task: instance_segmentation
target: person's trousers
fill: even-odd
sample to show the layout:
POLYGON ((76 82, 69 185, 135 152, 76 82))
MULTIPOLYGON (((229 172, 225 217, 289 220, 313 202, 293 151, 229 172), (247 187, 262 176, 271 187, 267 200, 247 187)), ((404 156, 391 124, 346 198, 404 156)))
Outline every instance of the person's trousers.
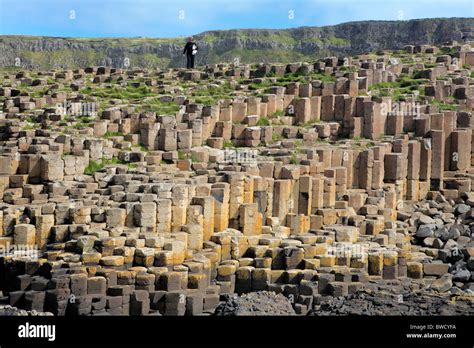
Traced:
POLYGON ((193 55, 188 54, 186 55, 187 57, 187 68, 189 69, 193 69, 194 67, 194 61, 195 56, 193 55))

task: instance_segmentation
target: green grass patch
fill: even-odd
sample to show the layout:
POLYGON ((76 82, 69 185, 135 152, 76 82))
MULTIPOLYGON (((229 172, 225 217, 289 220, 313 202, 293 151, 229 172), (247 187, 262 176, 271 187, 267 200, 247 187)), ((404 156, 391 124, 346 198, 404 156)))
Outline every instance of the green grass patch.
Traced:
POLYGON ((117 136, 123 136, 123 134, 119 132, 111 132, 107 131, 104 135, 103 137, 107 139, 110 138, 117 136))
POLYGON ((458 50, 454 47, 442 47, 440 50, 440 54, 437 55, 451 55, 451 56, 458 52, 458 50))
POLYGON ((257 125, 258 126, 269 126, 270 124, 270 123, 269 119, 265 117, 262 117, 258 120, 257 125))
POLYGON ((99 161, 90 160, 89 164, 88 165, 85 169, 84 174, 89 175, 91 175, 107 166, 107 165, 116 164, 128 164, 126 165, 130 164, 128 163, 123 162, 116 158, 112 158, 111 160, 105 159, 103 159, 99 161))
POLYGON ((148 150, 143 144, 139 144, 136 146, 134 146, 134 147, 139 149, 142 153, 143 152, 147 153, 148 151, 148 150))
POLYGON ((283 138, 282 135, 275 133, 273 133, 272 136, 272 141, 276 142, 277 141, 281 140, 283 138))
POLYGON ((195 97, 193 101, 197 104, 201 104, 207 106, 209 106, 216 105, 220 99, 220 98, 212 96, 203 96, 199 97, 195 97))
POLYGON ((35 123, 27 123, 22 129, 22 130, 26 131, 28 130, 39 129, 40 127, 40 125, 35 123))
POLYGON ((284 49, 231 49, 215 57, 210 57, 209 63, 218 63, 224 61, 234 61, 235 58, 239 58, 241 64, 264 63, 286 63, 309 60, 310 57, 298 52, 284 49))
POLYGON ((310 37, 304 38, 304 41, 309 42, 314 42, 325 46, 332 45, 337 46, 341 46, 350 45, 350 40, 345 39, 334 36, 330 36, 328 37, 322 37, 324 38, 316 37, 310 37))
POLYGON ((234 146, 231 140, 224 140, 223 144, 223 148, 227 149, 228 148, 234 148, 234 146))
POLYGON ((119 99, 136 100, 140 100, 146 97, 156 95, 149 86, 143 85, 138 87, 128 86, 124 87, 113 85, 115 86, 103 87, 96 87, 98 88, 87 87, 81 90, 80 93, 93 96, 100 98, 119 99))
POLYGON ((267 118, 270 119, 276 118, 280 116, 285 116, 285 111, 283 110, 279 110, 269 115, 267 115, 267 118))
POLYGON ((290 160, 290 164, 296 165, 297 163, 298 165, 298 159, 296 153, 293 153, 291 156, 290 160))
POLYGON ((449 104, 445 102, 434 99, 430 101, 430 104, 433 105, 438 106, 440 112, 441 111, 457 111, 459 106, 456 104, 449 104))
POLYGON ((182 149, 178 149, 178 159, 182 160, 186 159, 186 154, 182 149))
POLYGON ((346 72, 356 72, 358 70, 357 67, 353 66, 341 66, 339 69, 339 71, 346 72))
POLYGON ((211 106, 216 105, 219 100, 223 99, 227 99, 232 97, 234 91, 229 82, 223 84, 218 86, 211 86, 194 90, 191 94, 195 103, 211 106))
POLYGON ((400 77, 396 81, 388 82, 384 82, 376 84, 369 86, 369 91, 373 91, 373 94, 381 97, 388 96, 392 98, 397 101, 401 101, 405 100, 404 94, 411 94, 415 91, 418 91, 419 95, 424 95, 424 89, 420 86, 429 82, 430 81, 426 79, 416 78, 411 78, 405 75, 400 77))
POLYGON ((173 102, 164 102, 157 98, 153 98, 145 101, 140 104, 137 108, 137 112, 154 112, 158 115, 172 115, 176 114, 179 110, 179 105, 173 102))

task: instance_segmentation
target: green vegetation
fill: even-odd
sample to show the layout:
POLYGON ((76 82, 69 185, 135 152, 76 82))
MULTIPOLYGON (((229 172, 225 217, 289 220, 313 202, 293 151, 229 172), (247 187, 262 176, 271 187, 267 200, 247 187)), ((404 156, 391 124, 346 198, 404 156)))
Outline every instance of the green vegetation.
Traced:
POLYGON ((310 74, 292 73, 285 74, 284 76, 277 77, 275 82, 269 79, 265 79, 260 83, 250 83, 248 86, 249 90, 260 90, 268 88, 275 86, 285 86, 289 83, 294 82, 301 82, 305 81, 307 82, 313 80, 319 80, 325 82, 333 82, 337 79, 334 76, 325 74, 317 73, 314 72, 310 74))
POLYGON ((70 156, 74 154, 71 152, 66 152, 61 155, 61 158, 63 161, 66 156, 70 156))
POLYGON ((265 35, 260 34, 256 35, 250 35, 245 32, 240 32, 237 37, 241 40, 248 40, 264 42, 270 42, 274 43, 274 42, 287 45, 296 45, 298 42, 298 40, 292 37, 288 32, 281 31, 276 34, 265 33, 265 35))
POLYGON ((192 92, 192 94, 195 103, 207 105, 215 105, 221 99, 225 99, 231 97, 233 93, 233 89, 231 87, 229 81, 219 86, 210 86, 205 88, 201 88, 192 92))
POLYGON ((212 44, 218 40, 218 38, 214 35, 209 34, 205 34, 200 40, 205 42, 209 44, 212 44))
POLYGON ((81 62, 87 62, 92 65, 100 65, 106 58, 106 52, 102 50, 93 50, 95 49, 85 50, 60 49, 52 51, 46 50, 41 51, 19 50, 18 55, 22 60, 34 64, 37 68, 46 70, 47 69, 63 67, 67 66, 72 68, 81 66, 81 62))
MULTIPOLYGON (((82 38, 67 38, 72 44, 77 43, 94 45, 93 48, 83 50, 63 48, 52 50, 34 51, 26 49, 18 49, 16 55, 26 64, 45 70, 53 68, 77 68, 85 66, 99 66, 104 65, 108 58, 112 56, 111 49, 122 49, 124 55, 128 60, 128 67, 165 68, 175 66, 181 62, 181 57, 174 57, 167 54, 145 53, 135 53, 136 47, 144 45, 159 47, 163 45, 170 45, 171 52, 177 46, 181 49, 185 42, 185 38, 167 38, 163 39, 145 38, 110 38, 106 39, 82 38)), ((234 49, 223 52, 209 51, 206 56, 206 63, 211 64, 226 61, 232 61, 239 56, 241 63, 266 62, 277 62, 288 63, 312 58, 292 49, 300 42, 289 34, 282 31, 278 34, 252 36, 245 33, 238 33, 236 37, 232 35, 231 38, 237 38, 243 41, 249 40, 264 43, 276 42, 286 47, 274 50, 268 49, 234 49)), ((218 35, 206 34, 198 40, 209 45, 227 39, 218 35)), ((341 39, 334 38, 327 41, 335 45, 341 44, 341 39)), ((21 40, 35 40, 30 37, 22 37, 21 40)))
POLYGON ((270 124, 270 123, 269 119, 265 117, 262 117, 258 120, 257 125, 258 126, 269 126, 270 124))
POLYGON ((224 140, 223 145, 223 147, 224 149, 229 148, 234 148, 234 146, 231 140, 224 140))
POLYGON ((355 136, 352 138, 353 140, 358 142, 363 141, 370 141, 371 139, 365 137, 355 136))
POLYGON ((315 125, 316 124, 318 124, 322 121, 318 120, 312 120, 310 121, 309 121, 305 123, 304 123, 303 127, 311 127, 315 125))
POLYGON ((180 38, 161 38, 139 37, 131 37, 127 38, 108 38, 105 40, 102 38, 66 38, 72 41, 76 41, 87 44, 93 44, 104 43, 111 47, 132 46, 137 46, 145 44, 154 45, 169 44, 183 44, 186 39, 180 38))
POLYGON ((339 69, 340 71, 345 72, 355 72, 359 69, 355 66, 341 66, 339 69))
POLYGON ((433 105, 438 106, 440 112, 441 111, 457 111, 458 109, 458 105, 456 104, 449 104, 445 102, 438 100, 434 99, 430 101, 430 104, 433 105))
POLYGON ((291 156, 290 160, 290 164, 296 165, 297 163, 298 165, 298 159, 296 153, 293 153, 291 156))
POLYGON ((186 159, 186 154, 182 149, 178 149, 178 158, 179 160, 183 160, 186 159))
POLYGON ((250 91, 263 89, 268 88, 277 84, 273 83, 272 83, 268 81, 263 81, 265 82, 257 83, 250 83, 248 86, 248 88, 250 91))
POLYGON ((459 50, 454 47, 443 47, 440 49, 440 53, 437 55, 451 55, 451 56, 458 52, 458 51, 459 50))
POLYGON ((40 125, 38 124, 32 123, 28 123, 21 129, 25 131, 30 130, 36 129, 40 128, 40 125))
POLYGON ((154 112, 158 115, 173 115, 179 111, 179 105, 173 102, 164 102, 159 99, 161 98, 151 98, 153 99, 148 99, 142 102, 137 108, 137 112, 154 112))
POLYGON ((194 154, 191 154, 191 161, 194 163, 199 163, 201 162, 198 157, 194 154))
POLYGON ((195 103, 200 104, 207 106, 211 106, 217 104, 219 98, 212 96, 203 96, 199 97, 195 97, 194 100, 195 103))
POLYGON ((67 126, 66 124, 66 128, 71 128, 71 127, 75 129, 84 129, 90 126, 92 122, 96 121, 95 120, 95 117, 85 116, 81 116, 76 119, 68 115, 66 115, 64 119, 60 124, 64 124, 64 122, 73 122, 75 123, 71 126, 67 126))
POLYGON ((104 88, 96 87, 98 88, 87 87, 81 90, 80 93, 97 97, 101 98, 122 99, 135 100, 139 100, 149 96, 157 95, 152 91, 151 87, 143 85, 143 86, 136 87, 128 86, 124 87, 116 86, 111 86, 104 88))
POLYGON ((103 137, 107 139, 110 138, 117 136, 123 136, 123 134, 119 132, 111 132, 107 131, 104 135, 103 137))
MULTIPOLYGON (((352 145, 353 148, 363 147, 364 148, 368 148, 372 147, 376 145, 374 141, 368 138, 357 136, 356 136, 351 139, 355 141, 354 142, 352 145)), ((383 139, 384 136, 382 134, 379 139, 379 140, 383 139)))
POLYGON ((136 146, 133 147, 139 148, 141 152, 143 152, 147 153, 148 151, 148 150, 143 144, 139 144, 136 146))
POLYGON ((28 116, 30 117, 27 117, 26 121, 30 123, 38 123, 32 116, 28 116))
POLYGON ((8 74, 16 74, 16 73, 24 71, 24 68, 20 66, 20 67, 12 65, 13 66, 8 66, 0 67, 0 71, 3 75, 3 73, 8 74))
POLYGON ((275 133, 273 133, 272 136, 272 141, 276 142, 277 141, 281 140, 282 139, 282 135, 275 133))
POLYGON ((48 95, 49 87, 43 88, 33 87, 31 87, 27 89, 28 93, 31 97, 38 98, 48 95))
MULTIPOLYGON (((386 31, 381 29, 380 24, 376 23, 366 22, 367 26, 363 31, 357 23, 347 23, 342 26, 319 28, 306 27, 290 29, 272 30, 263 29, 211 31, 196 35, 196 41, 203 47, 202 57, 206 65, 225 61, 231 62, 238 56, 242 63, 271 62, 279 62, 286 63, 306 60, 310 61, 321 57, 348 54, 351 48, 358 49, 369 35, 372 43, 379 44, 381 48, 399 45, 417 32, 415 28, 400 22, 399 35, 386 36, 386 31), (304 54, 301 49, 304 43, 304 54), (228 51, 227 47, 235 47, 228 51), (236 44, 237 39, 241 44, 236 44)), ((13 57, 19 57, 24 66, 29 66, 48 69, 62 67, 73 68, 104 65, 111 59, 120 66, 120 59, 128 58, 130 63, 129 67, 158 67, 162 68, 184 66, 180 52, 186 40, 184 37, 165 38, 139 37, 119 38, 56 38, 40 36, 27 36, 5 35, 1 36, 13 48, 13 57), (51 50, 36 51, 34 47, 38 44, 38 40, 42 40, 51 50)), ((421 34, 420 41, 434 42, 436 36, 440 34, 437 30, 438 26, 432 19, 424 19, 420 25, 425 29, 421 34)), ((451 33, 467 23, 465 18, 443 19, 443 33, 451 33)), ((414 64, 421 56, 415 54, 411 59, 406 52, 401 50, 393 52, 402 60, 414 64)), ((459 52, 459 47, 443 47, 438 54, 448 54, 452 56, 459 52)))
POLYGON ((303 61, 310 58, 301 53, 294 51, 282 49, 233 49, 225 52, 219 56, 212 57, 209 59, 209 63, 216 63, 224 61, 233 61, 237 56, 242 64, 250 64, 255 62, 278 63, 276 62, 286 63, 298 61, 303 61))
POLYGON ((170 64, 171 60, 170 58, 162 57, 156 54, 152 53, 133 53, 127 52, 127 58, 129 58, 129 66, 133 68, 134 67, 140 67, 153 68, 166 67, 170 64))
POLYGON ((381 97, 385 96, 389 96, 397 101, 401 101, 405 100, 404 95, 412 93, 417 90, 420 96, 424 94, 424 89, 420 86, 429 82, 429 80, 425 79, 410 78, 406 76, 401 76, 394 82, 384 82, 373 85, 369 87, 369 91, 371 91, 376 95, 381 97))
POLYGON ((316 37, 303 38, 305 42, 314 42, 323 45, 327 46, 330 45, 337 46, 341 46, 350 45, 350 40, 345 40, 347 39, 339 38, 334 36, 330 36, 322 38, 316 37))
POLYGON ((406 64, 414 64, 415 62, 415 61, 412 56, 413 55, 409 55, 407 56, 401 57, 401 63, 406 64))
POLYGON ((275 112, 269 115, 267 115, 267 118, 270 119, 276 118, 280 116, 285 116, 285 111, 283 110, 278 110, 280 111, 275 111, 275 112))
POLYGON ((85 169, 84 174, 89 175, 91 175, 100 170, 104 168, 108 165, 119 164, 125 164, 129 166, 129 168, 137 167, 136 166, 136 165, 124 162, 114 157, 115 158, 109 159, 102 159, 99 161, 90 160, 88 165, 85 169))
POLYGON ((98 162, 94 160, 90 160, 88 165, 85 169, 84 174, 89 175, 91 175, 100 170, 104 168, 105 166, 104 160, 98 162))

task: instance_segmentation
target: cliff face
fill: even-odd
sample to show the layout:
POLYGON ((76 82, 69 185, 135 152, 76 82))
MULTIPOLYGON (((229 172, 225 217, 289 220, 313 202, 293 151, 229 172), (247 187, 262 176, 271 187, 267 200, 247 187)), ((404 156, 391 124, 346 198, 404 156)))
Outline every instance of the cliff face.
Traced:
MULTIPOLYGON (((283 30, 249 29, 204 32, 194 36, 200 48, 197 60, 197 64, 204 64, 238 60, 242 63, 273 62, 286 62, 313 59, 328 55, 359 54, 379 49, 398 49, 409 44, 440 44, 452 40, 462 41, 463 33, 474 29, 474 18, 441 18, 404 21, 366 21, 345 23, 333 26, 317 27, 303 27, 283 30)), ((162 39, 142 38, 105 38, 101 39, 12 36, 0 36, 0 66, 13 66, 19 63, 22 67, 47 69, 56 68, 70 68, 103 65, 115 67, 182 67, 184 62, 181 52, 185 40, 181 38, 162 39)))

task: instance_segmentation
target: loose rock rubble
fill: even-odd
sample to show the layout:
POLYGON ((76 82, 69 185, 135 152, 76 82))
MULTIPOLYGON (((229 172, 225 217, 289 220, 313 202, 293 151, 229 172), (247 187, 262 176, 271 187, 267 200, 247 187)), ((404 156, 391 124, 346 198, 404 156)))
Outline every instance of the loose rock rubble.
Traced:
POLYGON ((53 316, 53 314, 52 313, 44 312, 38 312, 35 310, 29 311, 16 308, 8 305, 4 306, 2 306, 4 305, 0 306, 0 316, 53 316))
MULTIPOLYGON (((242 65, 215 64, 200 70, 154 70, 99 67, 72 70, 3 72, 1 77, 0 150, 0 245, 5 253, 0 262, 0 302, 28 310, 47 311, 57 315, 211 315, 225 298, 227 302, 218 310, 225 313, 270 313, 270 301, 261 294, 229 299, 226 295, 268 291, 284 295, 300 316, 316 310, 323 298, 359 299, 361 291, 392 281, 419 287, 422 297, 434 293, 469 297, 473 295, 474 248, 472 228, 474 215, 473 176, 473 145, 474 52, 470 44, 451 43, 445 46, 408 46, 400 51, 384 51, 356 57, 328 57, 311 63, 242 65), (261 301, 265 304, 251 312, 242 301, 261 301)), ((370 302, 380 301, 377 292, 370 294, 370 302)), ((435 302, 447 309, 450 302, 435 302)), ((463 312, 454 307, 443 311, 463 312)))
POLYGON ((342 297, 326 297, 321 304, 319 310, 312 311, 310 315, 326 316, 329 315, 388 315, 432 316, 441 315, 447 316, 460 315, 474 315, 474 310, 471 298, 464 298, 453 300, 446 296, 410 293, 403 297, 403 301, 399 301, 398 297, 391 294, 380 292, 376 293, 368 293, 365 291, 361 291, 342 297))
POLYGON ((268 315, 272 316, 283 315, 295 315, 295 312, 291 304, 287 298, 281 294, 277 294, 273 292, 262 291, 252 293, 244 294, 240 296, 234 295, 226 295, 223 302, 216 308, 215 315, 222 316, 255 316, 268 315))

